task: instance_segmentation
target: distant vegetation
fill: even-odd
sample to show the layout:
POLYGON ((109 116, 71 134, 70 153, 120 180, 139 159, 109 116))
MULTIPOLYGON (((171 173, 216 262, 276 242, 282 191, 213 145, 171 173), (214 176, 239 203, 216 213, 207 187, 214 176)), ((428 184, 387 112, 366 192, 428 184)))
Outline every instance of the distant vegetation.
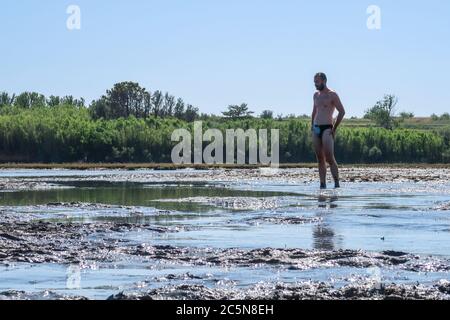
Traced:
POLYGON ((248 105, 245 103, 240 104, 242 105, 231 105, 228 107, 228 111, 222 112, 223 116, 228 119, 234 119, 232 120, 240 119, 251 118, 254 113, 255 112, 249 111, 248 105))
POLYGON ((398 123, 395 118, 395 108, 398 102, 398 98, 393 95, 385 95, 383 99, 377 102, 373 107, 366 111, 365 118, 373 120, 377 125, 386 129, 392 130, 394 127, 398 127, 398 123))
MULTIPOLYGON (((170 156, 174 143, 169 140, 174 129, 183 128, 192 129, 194 120, 203 120, 203 129, 216 128, 222 130, 238 128, 268 129, 275 128, 280 129, 280 160, 284 163, 302 163, 315 161, 311 143, 310 120, 308 116, 282 115, 274 116, 274 112, 268 109, 255 118, 246 104, 230 105, 222 116, 200 114, 198 108, 162 91, 151 92, 132 82, 124 82, 115 85, 99 99, 86 106, 85 101, 71 96, 62 97, 52 96, 47 98, 37 93, 23 93, 17 96, 0 92, 0 162, 143 162, 167 163, 171 161, 170 156)), ((450 118, 447 114, 425 118, 417 118, 412 114, 405 112, 395 115, 396 96, 387 96, 368 111, 364 119, 347 119, 339 131, 336 142, 337 159, 342 163, 446 163, 450 161, 450 118)))
POLYGON ((112 119, 127 118, 131 116, 138 118, 146 118, 150 117, 159 118, 173 117, 187 121, 193 121, 199 117, 199 109, 189 104, 187 104, 180 98, 176 98, 168 93, 164 93, 158 90, 153 92, 148 91, 144 88, 140 87, 138 83, 128 82, 123 82, 114 85, 112 89, 107 91, 106 95, 102 96, 99 100, 93 101, 89 109, 93 119, 112 119))

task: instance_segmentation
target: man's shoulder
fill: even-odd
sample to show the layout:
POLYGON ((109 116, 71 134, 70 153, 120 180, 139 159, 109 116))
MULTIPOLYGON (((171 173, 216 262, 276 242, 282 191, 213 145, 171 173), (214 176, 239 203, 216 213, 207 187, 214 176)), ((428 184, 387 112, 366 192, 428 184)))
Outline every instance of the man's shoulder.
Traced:
POLYGON ((330 88, 328 94, 334 97, 337 97, 338 95, 338 94, 335 90, 331 89, 330 88))
POLYGON ((331 94, 337 94, 337 92, 335 90, 331 89, 330 88, 328 93, 331 94))

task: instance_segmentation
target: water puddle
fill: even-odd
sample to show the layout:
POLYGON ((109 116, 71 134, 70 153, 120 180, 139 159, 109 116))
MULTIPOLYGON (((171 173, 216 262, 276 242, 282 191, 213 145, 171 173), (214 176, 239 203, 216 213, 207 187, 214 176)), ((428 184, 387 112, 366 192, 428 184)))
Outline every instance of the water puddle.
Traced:
POLYGON ((450 280, 450 194, 449 171, 421 169, 404 172, 397 169, 377 169, 372 172, 361 169, 344 171, 343 189, 318 191, 314 170, 307 169, 270 171, 258 170, 164 171, 142 170, 131 171, 111 170, 80 171, 60 170, 0 170, 0 299, 65 299, 88 298, 92 299, 175 298, 312 298, 314 293, 319 298, 329 299, 348 298, 412 298, 416 297, 447 299, 450 287, 446 281, 450 280))

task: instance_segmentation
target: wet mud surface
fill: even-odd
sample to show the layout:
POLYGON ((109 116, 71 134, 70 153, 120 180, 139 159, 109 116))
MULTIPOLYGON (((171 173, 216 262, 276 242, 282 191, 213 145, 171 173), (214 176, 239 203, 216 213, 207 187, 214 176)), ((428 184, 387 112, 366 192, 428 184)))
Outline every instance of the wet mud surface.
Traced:
MULTIPOLYGON (((133 241, 121 238, 122 234, 129 232, 141 232, 162 234, 180 232, 181 228, 164 227, 143 223, 127 223, 107 222, 79 223, 39 221, 17 222, 11 219, 0 223, 0 260, 2 264, 19 262, 36 263, 58 263, 67 264, 93 262, 110 262, 125 258, 136 257, 169 263, 186 264, 193 266, 248 267, 267 266, 287 268, 291 270, 303 270, 315 268, 347 266, 361 268, 396 266, 402 269, 417 272, 427 272, 450 271, 450 260, 428 257, 422 258, 417 255, 394 251, 386 251, 378 253, 371 253, 358 250, 344 250, 328 251, 293 249, 265 248, 250 250, 244 250, 237 248, 226 249, 181 247, 166 245, 137 244, 133 241)), ((3 217, 8 215, 3 212, 3 217)))
MULTIPOLYGON (((42 190, 67 187, 62 184, 66 182, 81 182, 85 181, 110 182, 124 182, 129 181, 137 183, 145 183, 150 181, 154 183, 161 182, 186 182, 225 181, 230 182, 235 181, 239 182, 246 181, 277 181, 289 183, 312 183, 317 182, 317 170, 304 168, 300 169, 276 169, 265 168, 261 169, 227 169, 163 171, 151 170, 122 171, 122 174, 117 174, 118 171, 110 170, 84 171, 56 170, 25 170, 19 171, 23 177, 13 177, 14 170, 1 170, 6 173, 12 173, 0 178, 0 190, 8 191, 21 190, 42 190), (38 172, 45 172, 44 176, 30 176, 29 171, 38 172), (95 172, 95 175, 90 175, 89 172, 95 172), (63 176, 57 174, 64 172, 63 176)), ((426 182, 439 182, 444 183, 450 181, 450 169, 440 168, 345 168, 341 169, 341 182, 413 182, 417 183, 426 182)))
POLYGON ((449 187, 450 169, 384 169, 348 169, 343 172, 344 188, 340 190, 317 191, 315 170, 228 170, 157 172, 96 171, 79 173, 66 170, 51 172, 44 170, 21 171, 14 176, 12 171, 0 171, 0 299, 25 300, 109 299, 116 300, 153 299, 450 299, 450 196, 449 187))
POLYGON ((379 286, 373 283, 363 283, 356 285, 351 285, 340 288, 336 288, 325 283, 278 284, 264 285, 258 285, 244 290, 222 289, 211 289, 207 287, 199 285, 185 285, 165 287, 157 289, 144 293, 120 293, 109 297, 108 300, 223 300, 334 300, 422 300, 448 300, 448 295, 450 287, 448 282, 442 282, 433 286, 411 285, 401 285, 391 284, 379 286))
MULTIPOLYGON (((341 288, 336 288, 325 283, 304 283, 295 285, 285 284, 257 285, 251 288, 243 289, 214 289, 201 285, 184 285, 163 287, 146 292, 134 293, 126 293, 122 292, 110 296, 106 300, 275 300, 390 300, 448 300, 450 287, 447 282, 438 283, 432 286, 414 285, 401 285, 391 284, 379 286, 369 283, 362 283, 358 285, 351 285, 341 288)), ((51 292, 27 293, 23 291, 0 292, 0 300, 89 300, 85 297, 61 295, 51 292)))

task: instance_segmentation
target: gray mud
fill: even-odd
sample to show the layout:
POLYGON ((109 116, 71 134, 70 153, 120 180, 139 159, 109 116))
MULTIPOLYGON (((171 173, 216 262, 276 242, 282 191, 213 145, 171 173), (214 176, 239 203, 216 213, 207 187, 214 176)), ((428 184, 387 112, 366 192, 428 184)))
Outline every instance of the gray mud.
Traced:
POLYGON ((147 224, 120 223, 114 222, 77 223, 42 221, 43 220, 18 222, 10 218, 3 212, 0 219, 0 262, 5 263, 19 262, 36 263, 59 263, 66 264, 81 263, 85 261, 94 261, 99 262, 114 261, 120 253, 120 245, 129 241, 127 240, 113 238, 112 235, 134 231, 145 231, 155 233, 179 232, 179 229, 147 224))
POLYGON ((297 284, 284 284, 282 283, 257 285, 246 289, 220 289, 216 288, 212 289, 201 285, 184 285, 163 287, 143 293, 120 293, 109 297, 108 300, 344 300, 435 300, 448 300, 450 291, 450 283, 444 281, 430 286, 416 285, 399 285, 395 284, 377 285, 372 282, 349 285, 341 288, 337 288, 325 283, 306 282, 297 284))
POLYGON ((0 292, 0 300, 31 300, 35 301, 40 300, 45 300, 68 301, 74 301, 89 300, 85 297, 65 295, 61 295, 57 293, 49 291, 34 293, 28 293, 24 291, 20 291, 10 290, 11 291, 0 292))
POLYGON ((77 223, 42 221, 17 222, 6 219, 3 213, 0 224, 0 262, 5 263, 21 262, 34 263, 53 263, 68 264, 92 262, 107 262, 118 261, 126 256, 196 266, 247 267, 262 266, 281 267, 293 270, 305 270, 314 268, 335 267, 351 267, 362 268, 395 266, 400 269, 417 272, 438 272, 450 270, 450 264, 448 260, 429 257, 422 257, 402 252, 388 251, 377 253, 370 253, 359 250, 344 250, 326 251, 295 249, 288 249, 266 248, 251 250, 245 250, 236 248, 224 249, 210 248, 178 247, 167 245, 156 245, 138 244, 126 239, 122 239, 120 235, 133 231, 137 232, 166 233, 179 232, 179 229, 145 224, 119 223, 107 222, 77 223))
MULTIPOLYGON (((450 300, 450 282, 442 281, 432 285, 408 285, 386 284, 380 285, 373 282, 365 282, 338 288, 322 282, 307 282, 292 284, 279 283, 259 284, 246 289, 228 288, 210 288, 203 285, 194 285, 186 284, 175 286, 166 286, 144 292, 121 292, 111 296, 106 300, 224 300, 344 300, 450 300)), ((87 297, 63 295, 50 291, 40 292, 30 294, 23 291, 0 292, 0 300, 88 300, 87 297)))
POLYGON ((223 170, 168 172, 145 171, 121 172, 108 171, 76 175, 32 172, 34 176, 0 176, 0 278, 0 299, 23 300, 72 300, 98 298, 115 300, 152 299, 271 299, 275 300, 306 299, 450 299, 449 196, 450 169, 396 169, 342 169, 342 176, 345 188, 321 193, 316 190, 316 169, 262 170, 223 170), (74 266, 84 280, 79 289, 65 289, 65 269, 74 266), (48 272, 63 273, 56 287, 48 272), (374 278, 367 275, 370 269, 381 273, 374 278))
MULTIPOLYGON (((83 174, 79 176, 57 176, 57 171, 54 178, 51 174, 41 177, 0 177, 0 190, 6 191, 23 190, 41 190, 67 188, 71 187, 70 182, 94 181, 99 182, 115 182, 152 183, 173 183, 188 182, 192 183, 203 182, 217 182, 266 181, 305 184, 317 182, 317 168, 285 169, 264 169, 222 169, 200 170, 183 170, 162 174, 158 170, 126 171, 118 171, 92 170, 97 174, 91 175, 83 174)), ((341 179, 343 183, 374 182, 394 182, 398 183, 405 182, 423 183, 432 182, 445 183, 450 181, 450 169, 434 168, 341 168, 341 179)))
POLYGON ((378 253, 371 253, 354 250, 323 251, 295 249, 281 249, 267 248, 252 250, 229 249, 221 250, 209 248, 183 248, 168 246, 151 246, 141 245, 136 247, 130 247, 126 249, 128 254, 137 256, 170 261, 180 263, 188 263, 192 265, 202 265, 228 267, 259 267, 263 266, 282 267, 291 270, 302 270, 337 267, 369 268, 374 267, 382 268, 394 266, 399 269, 417 272, 438 272, 450 270, 449 260, 427 257, 422 257, 401 252, 389 251, 378 253))
POLYGON ((291 225, 289 224, 297 225, 313 223, 319 223, 324 220, 323 219, 319 217, 314 218, 308 217, 293 217, 261 216, 263 217, 259 217, 249 218, 245 220, 247 223, 251 224, 268 223, 272 224, 291 225))

